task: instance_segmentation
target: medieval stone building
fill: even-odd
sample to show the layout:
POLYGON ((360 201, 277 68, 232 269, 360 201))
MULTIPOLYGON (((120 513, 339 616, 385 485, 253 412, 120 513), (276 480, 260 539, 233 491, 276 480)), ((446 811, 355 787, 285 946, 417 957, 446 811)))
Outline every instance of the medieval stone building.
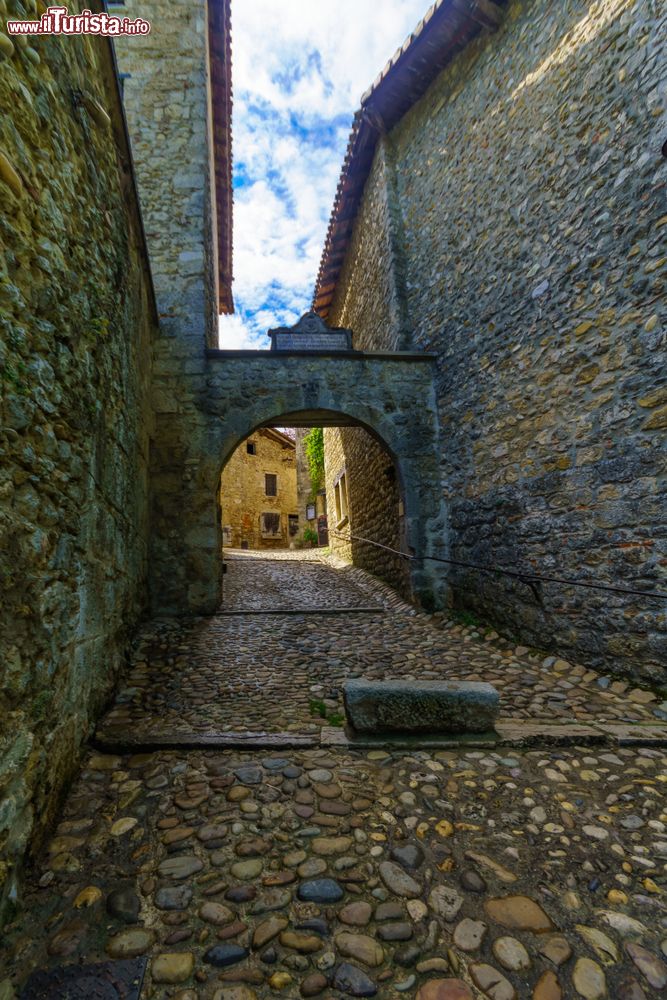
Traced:
POLYGON ((355 427, 325 429, 326 490, 330 547, 335 554, 387 580, 406 596, 410 596, 410 583, 407 560, 369 543, 364 540, 378 541, 397 552, 406 552, 404 525, 404 508, 396 466, 387 450, 365 430, 355 427))
POLYGON ((223 546, 254 550, 284 548, 296 542, 301 527, 298 509, 295 441, 280 430, 266 428, 259 430, 238 447, 225 467, 221 479, 221 501, 223 546))
MULTIPOLYGON (((667 640, 664 600, 575 587, 571 580, 649 592, 665 584, 666 549, 665 434, 667 424, 665 251, 667 174, 664 76, 666 27, 664 5, 623 0, 472 3, 439 0, 363 98, 352 132, 316 287, 315 308, 332 324, 352 328, 357 350, 423 350, 435 354, 441 434, 440 479, 448 514, 443 534, 450 559, 478 567, 438 564, 456 602, 537 647, 555 647, 589 663, 664 680, 667 640), (497 568, 556 578, 564 582, 539 584, 494 572, 497 568)), ((328 467, 345 469, 349 487, 362 493, 355 533, 395 547, 397 493, 387 488, 383 516, 367 503, 377 493, 379 445, 362 430, 326 431, 328 467)))

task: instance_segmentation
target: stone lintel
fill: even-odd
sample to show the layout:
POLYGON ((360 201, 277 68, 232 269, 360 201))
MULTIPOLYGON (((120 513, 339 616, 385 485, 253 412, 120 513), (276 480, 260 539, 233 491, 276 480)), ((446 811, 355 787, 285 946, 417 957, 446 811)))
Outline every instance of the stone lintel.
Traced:
POLYGON ((620 746, 643 745, 652 745, 667 746, 667 725, 657 721, 653 723, 612 723, 605 725, 604 730, 617 741, 620 746))
POLYGON ((382 606, 368 606, 332 608, 283 608, 269 609, 227 610, 221 609, 215 612, 214 617, 241 616, 250 616, 254 615, 263 616, 316 616, 320 618, 327 616, 334 616, 360 614, 383 614, 386 609, 382 606))
POLYGON ((310 749, 320 745, 320 735, 285 732, 238 732, 178 733, 161 735, 151 732, 132 731, 109 728, 96 731, 91 744, 104 753, 119 753, 158 752, 162 750, 209 750, 310 749))
POLYGON ((404 732, 360 733, 333 727, 321 727, 321 746, 350 750, 416 751, 421 750, 512 748, 516 750, 579 746, 609 747, 614 748, 625 745, 659 747, 667 746, 667 726, 638 725, 634 728, 633 739, 629 738, 629 726, 589 725, 561 723, 551 724, 536 720, 510 720, 499 718, 493 732, 456 734, 438 733, 425 734, 404 732))
POLYGON ((453 681, 378 681, 359 679, 345 682, 343 687, 345 707, 349 724, 356 733, 486 733, 492 730, 499 711, 499 695, 495 688, 488 683, 453 681))
POLYGON ((551 724, 538 719, 520 719, 512 720, 504 718, 498 720, 495 728, 500 744, 514 747, 549 746, 569 746, 577 744, 590 746, 608 744, 610 741, 601 728, 591 725, 567 721, 551 724))
POLYGON ((117 728, 99 729, 92 742, 95 747, 104 753, 153 752, 164 750, 252 750, 307 749, 319 746, 344 750, 419 750, 512 748, 516 749, 579 746, 616 747, 626 745, 661 747, 667 746, 667 725, 626 726, 569 724, 565 723, 551 724, 536 720, 509 720, 500 718, 492 731, 463 733, 391 731, 365 733, 324 725, 319 732, 312 734, 286 732, 204 733, 180 733, 159 735, 117 728), (634 735, 630 740, 631 727, 634 735))
POLYGON ((290 327, 280 327, 269 330, 268 334, 271 339, 271 351, 290 351, 294 349, 308 351, 328 350, 337 351, 352 351, 352 333, 350 329, 329 327, 316 312, 311 311, 304 314, 297 323, 290 327))

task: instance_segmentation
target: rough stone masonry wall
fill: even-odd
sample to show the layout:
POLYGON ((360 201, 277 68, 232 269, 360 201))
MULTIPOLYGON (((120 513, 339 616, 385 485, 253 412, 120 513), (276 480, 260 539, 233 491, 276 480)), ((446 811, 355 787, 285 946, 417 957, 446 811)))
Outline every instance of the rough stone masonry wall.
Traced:
POLYGON ((325 428, 325 466, 330 547, 333 553, 387 581, 406 596, 410 596, 409 565, 407 561, 380 548, 347 538, 352 534, 375 541, 397 550, 402 551, 403 510, 395 462, 379 442, 361 427, 325 428), (337 528, 334 483, 345 470, 348 496, 348 521, 337 528))
MULTIPOLYGON (((439 353, 437 384, 443 443, 443 490, 449 510, 451 556, 467 561, 637 588, 667 590, 665 455, 667 404, 665 249, 667 235, 665 83, 667 9, 653 0, 537 1, 511 4, 500 32, 475 43, 452 64, 390 134, 388 147, 394 158, 403 229, 407 304, 415 346, 439 353)), ((667 679, 666 603, 545 584, 541 602, 529 587, 501 576, 459 571, 451 576, 458 602, 540 648, 550 647, 592 664, 659 682, 667 679)), ((355 302, 373 286, 379 299, 385 278, 369 281, 370 262, 356 253, 356 236, 329 321, 354 326, 355 302)), ((373 218, 363 205, 359 219, 378 232, 363 238, 371 247, 384 240, 385 215, 373 218)), ((385 347, 393 338, 367 326, 357 330, 357 344, 385 347)))
POLYGON ((395 187, 395 173, 390 150, 386 140, 380 140, 364 192, 351 242, 347 252, 328 323, 333 326, 346 326, 353 331, 353 347, 357 350, 378 350, 397 351, 411 347, 411 337, 406 314, 404 262, 400 213, 395 187))
POLYGON ((296 457, 295 448, 282 444, 268 433, 258 430, 236 449, 223 471, 221 478, 222 525, 231 527, 231 542, 224 543, 239 548, 244 541, 250 549, 265 549, 286 548, 294 538, 288 534, 288 516, 298 514, 296 457), (262 537, 261 514, 271 512, 279 514, 281 533, 279 538, 262 537), (277 496, 267 496, 265 490, 265 477, 266 473, 277 475, 277 496), (247 454, 247 442, 253 442, 257 452, 253 455, 247 454))
MULTIPOLYGON (((406 311, 404 264, 393 163, 385 140, 381 140, 365 187, 364 196, 350 246, 343 266, 339 288, 329 323, 353 329, 353 345, 356 350, 378 349, 398 351, 411 346, 406 311)), ((332 551, 395 585, 405 594, 409 593, 409 575, 406 571, 407 563, 378 548, 350 542, 335 534, 336 516, 332 481, 342 468, 348 467, 351 486, 350 508, 354 507, 354 532, 388 546, 399 548, 398 507, 398 488, 390 483, 385 470, 392 460, 375 439, 361 428, 326 428, 324 432, 329 538, 332 551)))
POLYGON ((211 165, 210 86, 208 64, 208 38, 207 0, 124 0, 125 16, 144 18, 151 23, 150 35, 119 38, 115 44, 120 72, 124 73, 124 100, 161 321, 161 335, 156 347, 156 376, 173 373, 183 366, 183 347, 191 347, 193 361, 201 357, 204 344, 217 348, 218 332, 211 165))
MULTIPOLYGON (((0 62, 0 382, 0 889, 0 920, 16 899, 20 865, 28 843, 37 843, 56 816, 60 795, 77 764, 79 747, 112 689, 123 660, 129 631, 146 604, 148 514, 147 477, 150 416, 148 397, 153 306, 123 138, 120 104, 114 85, 110 50, 102 40, 41 37, 0 62), (73 103, 73 91, 84 90, 110 112, 111 127, 73 103)), ((0 32, 7 14, 19 10, 18 4, 0 1, 0 32)))
POLYGON ((217 306, 212 189, 210 90, 207 36, 207 0, 127 0, 127 16, 142 16, 152 23, 150 35, 118 40, 117 49, 120 70, 127 74, 124 96, 160 317, 160 335, 154 346, 152 403, 155 411, 156 429, 151 451, 151 605, 158 614, 166 611, 172 591, 189 592, 185 604, 197 605, 206 591, 202 561, 192 553, 197 540, 187 538, 191 552, 172 569, 172 556, 182 542, 181 516, 192 483, 200 478, 200 464, 191 442, 205 431, 206 417, 195 409, 206 367, 204 346, 217 346, 217 306))

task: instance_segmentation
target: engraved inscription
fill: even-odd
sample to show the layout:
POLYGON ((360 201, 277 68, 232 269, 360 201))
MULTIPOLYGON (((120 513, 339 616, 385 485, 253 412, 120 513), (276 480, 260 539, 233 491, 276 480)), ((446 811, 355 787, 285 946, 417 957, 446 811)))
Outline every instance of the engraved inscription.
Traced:
POLYGON ((345 350, 349 349, 347 333, 327 333, 323 334, 309 332, 296 334, 279 332, 274 334, 275 350, 305 350, 309 351, 334 350, 345 350))

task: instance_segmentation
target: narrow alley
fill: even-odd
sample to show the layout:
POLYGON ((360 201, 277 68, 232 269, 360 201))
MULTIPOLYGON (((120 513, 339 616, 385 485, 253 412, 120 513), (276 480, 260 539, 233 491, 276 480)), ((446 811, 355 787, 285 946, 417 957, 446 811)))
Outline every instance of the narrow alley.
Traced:
POLYGON ((0 1000, 350 1000, 655 1000, 667 996, 667 253, 667 4, 662 0, 286 0, 66 0, 0 1, 0 1000))
POLYGON ((361 571, 309 555, 236 553, 227 556, 226 599, 221 614, 188 622, 153 622, 138 636, 132 673, 100 727, 66 803, 58 829, 29 875, 24 918, 7 927, 8 974, 19 988, 34 969, 25 997, 87 996, 86 966, 110 960, 108 997, 169 997, 181 1000, 249 1000, 267 997, 407 996, 427 1000, 602 998, 633 1000, 660 996, 667 981, 667 930, 658 878, 667 854, 665 725, 650 693, 508 644, 474 629, 418 612, 361 571), (340 686, 345 676, 405 676, 408 671, 423 676, 491 679, 501 690, 500 739, 412 750, 403 746, 358 747, 344 735, 340 686), (64 980, 49 978, 49 969, 68 965, 67 995, 64 980), (530 732, 534 749, 522 745, 530 732))

